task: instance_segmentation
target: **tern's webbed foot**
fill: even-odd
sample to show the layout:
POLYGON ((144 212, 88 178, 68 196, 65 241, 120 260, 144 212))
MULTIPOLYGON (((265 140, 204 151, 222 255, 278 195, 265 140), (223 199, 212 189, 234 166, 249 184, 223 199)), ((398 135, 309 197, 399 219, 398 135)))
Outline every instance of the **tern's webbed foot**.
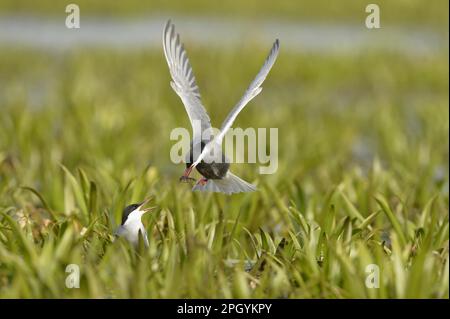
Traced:
POLYGON ((180 182, 185 182, 196 181, 195 179, 188 176, 182 175, 179 179, 180 182))

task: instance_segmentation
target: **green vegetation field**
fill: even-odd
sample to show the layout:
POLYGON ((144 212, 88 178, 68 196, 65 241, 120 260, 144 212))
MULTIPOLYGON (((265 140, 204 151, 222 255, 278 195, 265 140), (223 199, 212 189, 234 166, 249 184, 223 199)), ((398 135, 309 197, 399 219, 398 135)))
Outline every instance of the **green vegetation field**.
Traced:
MULTIPOLYGON (((281 53, 259 96, 252 101, 241 114, 234 125, 242 127, 279 127, 279 169, 275 175, 259 175, 256 164, 233 164, 232 171, 259 186, 259 192, 231 196, 191 192, 189 185, 177 182, 185 166, 170 163, 170 131, 177 126, 190 127, 182 103, 170 87, 168 70, 161 50, 140 51, 79 50, 64 54, 2 47, 0 51, 0 298, 337 298, 449 298, 449 139, 448 52, 423 58, 379 51, 362 52, 353 56, 298 54, 282 49, 281 53), (112 233, 119 222, 123 207, 151 195, 156 209, 142 219, 149 233, 150 247, 136 252, 125 242, 112 240, 112 233), (80 289, 70 289, 65 286, 67 264, 78 264, 81 272, 80 289), (380 270, 380 287, 375 289, 366 288, 366 266, 377 264, 380 270)), ((258 70, 270 46, 235 48, 221 50, 186 44, 205 106, 217 128, 258 70)))

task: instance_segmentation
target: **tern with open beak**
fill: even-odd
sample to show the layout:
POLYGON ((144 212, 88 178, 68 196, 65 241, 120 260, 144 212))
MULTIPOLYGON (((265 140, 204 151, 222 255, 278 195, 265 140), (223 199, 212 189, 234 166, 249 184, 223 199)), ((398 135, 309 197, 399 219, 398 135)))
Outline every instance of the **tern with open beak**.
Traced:
POLYGON ((126 207, 123 211, 121 224, 118 228, 115 233, 116 236, 126 238, 133 246, 137 247, 139 240, 139 236, 142 236, 145 246, 148 247, 149 245, 147 233, 143 224, 141 218, 145 213, 150 211, 153 208, 143 208, 151 199, 149 198, 139 204, 133 204, 126 207))
POLYGON ((270 52, 259 72, 242 97, 229 114, 221 126, 220 132, 210 139, 205 139, 203 132, 211 128, 210 118, 202 104, 198 87, 187 54, 173 25, 169 19, 164 29, 163 36, 163 44, 164 52, 169 68, 172 79, 171 86, 181 99, 184 105, 193 128, 193 141, 189 152, 186 157, 186 169, 180 181, 192 180, 189 176, 194 167, 203 177, 194 185, 193 190, 200 191, 220 192, 228 194, 255 191, 256 187, 233 174, 229 170, 229 162, 221 151, 222 140, 239 113, 245 106, 250 101, 262 91, 261 86, 273 65, 279 52, 279 43, 278 38, 274 43, 270 52))

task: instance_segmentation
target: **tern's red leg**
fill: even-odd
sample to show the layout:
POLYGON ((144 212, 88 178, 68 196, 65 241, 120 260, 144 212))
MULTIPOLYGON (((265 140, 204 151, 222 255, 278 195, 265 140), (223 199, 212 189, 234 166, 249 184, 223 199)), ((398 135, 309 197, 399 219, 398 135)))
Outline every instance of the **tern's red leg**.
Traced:
POLYGON ((193 165, 191 165, 191 166, 187 168, 184 172, 183 177, 189 177, 190 174, 193 168, 193 165))
POLYGON ((208 181, 208 179, 204 178, 202 178, 198 180, 197 184, 200 184, 202 186, 206 185, 206 184, 208 181))

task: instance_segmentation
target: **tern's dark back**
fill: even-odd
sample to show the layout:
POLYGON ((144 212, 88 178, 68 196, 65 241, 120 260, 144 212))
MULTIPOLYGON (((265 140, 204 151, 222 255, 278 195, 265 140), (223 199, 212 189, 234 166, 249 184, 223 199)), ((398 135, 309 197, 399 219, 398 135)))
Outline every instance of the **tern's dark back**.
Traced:
MULTIPOLYGON (((219 163, 216 162, 206 163, 202 160, 196 167, 200 174, 202 174, 205 178, 210 179, 222 179, 226 174, 228 170, 230 165, 226 159, 225 154, 221 154, 221 162, 219 163)), ((191 147, 189 157, 186 163, 186 168, 190 167, 194 162, 192 145, 191 147)), ((201 144, 201 148, 200 153, 205 148, 206 143, 202 141, 201 144)))

